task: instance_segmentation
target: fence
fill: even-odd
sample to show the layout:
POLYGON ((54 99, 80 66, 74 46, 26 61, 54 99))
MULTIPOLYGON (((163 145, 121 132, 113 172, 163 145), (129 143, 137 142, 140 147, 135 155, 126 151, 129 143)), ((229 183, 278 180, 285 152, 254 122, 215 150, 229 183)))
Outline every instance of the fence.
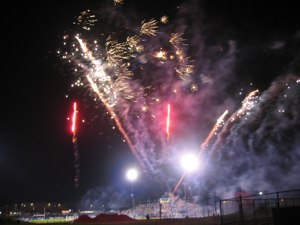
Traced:
POLYGON ((220 200, 219 204, 220 208, 220 223, 223 225, 292 225, 300 225, 300 189, 295 190, 291 190, 264 194, 260 193, 259 195, 244 196, 240 195, 241 196, 235 198, 225 199, 220 200))

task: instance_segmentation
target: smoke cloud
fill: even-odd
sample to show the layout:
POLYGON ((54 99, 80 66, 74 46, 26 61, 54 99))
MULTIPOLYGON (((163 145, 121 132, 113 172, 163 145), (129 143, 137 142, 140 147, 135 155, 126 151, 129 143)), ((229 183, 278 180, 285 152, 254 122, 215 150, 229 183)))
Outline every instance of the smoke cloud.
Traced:
MULTIPOLYGON (((299 30, 293 38, 282 41, 273 39, 253 43, 232 35, 225 29, 219 30, 220 25, 205 22, 210 17, 205 12, 205 1, 188 1, 180 6, 176 17, 167 24, 160 26, 156 36, 141 36, 140 40, 143 50, 130 58, 126 69, 130 70, 130 78, 122 80, 125 87, 118 94, 118 101, 113 110, 118 116, 137 153, 141 168, 153 179, 164 185, 166 191, 170 192, 183 172, 178 163, 180 156, 189 151, 199 152, 201 144, 206 138, 219 116, 227 109, 233 116, 226 118, 223 125, 218 129, 206 148, 201 159, 202 167, 185 178, 190 185, 196 202, 204 198, 224 197, 238 191, 254 192, 259 190, 276 191, 300 187, 299 171, 300 149, 300 121, 299 114, 300 110, 299 55, 299 30), (241 111, 243 97, 256 89, 255 84, 249 85, 248 81, 257 80, 267 73, 261 85, 264 87, 249 105, 242 109, 243 113, 235 113, 241 111), (167 104, 171 105, 171 131, 170 140, 166 139, 166 126, 167 104), (168 60, 159 59, 154 55, 161 50, 167 51, 168 60), (171 43, 170 39, 174 33, 179 34, 181 45, 171 43), (277 64, 282 59, 278 51, 287 55, 283 65, 277 64), (125 88, 127 93, 133 93, 133 98, 122 98, 125 88), (288 75, 282 76, 283 67, 288 75), (270 79, 273 83, 267 88, 270 79)), ((136 35, 140 28, 140 23, 134 22, 117 8, 109 8, 109 16, 102 16, 102 22, 107 20, 111 27, 103 26, 103 35, 121 43, 129 36, 136 35)), ((122 193, 118 194, 111 189, 98 188, 87 192, 82 201, 83 206, 107 204, 111 208, 116 207, 115 202, 120 208, 126 205, 122 193)), ((104 15, 106 10, 102 9, 97 14, 104 15)), ((107 72, 116 72, 117 69, 112 70, 107 72)))

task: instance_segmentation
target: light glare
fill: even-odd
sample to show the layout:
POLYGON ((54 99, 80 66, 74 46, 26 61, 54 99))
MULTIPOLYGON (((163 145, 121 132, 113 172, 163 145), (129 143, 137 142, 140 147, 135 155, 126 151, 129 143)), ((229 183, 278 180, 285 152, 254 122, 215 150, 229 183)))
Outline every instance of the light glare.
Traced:
POLYGON ((197 168, 199 164, 199 160, 198 159, 195 155, 189 154, 187 155, 185 155, 181 160, 181 164, 184 169, 184 170, 189 171, 193 171, 197 168))
POLYGON ((138 175, 138 173, 136 169, 129 169, 127 172, 126 176, 128 180, 133 181, 135 181, 137 179, 138 175))

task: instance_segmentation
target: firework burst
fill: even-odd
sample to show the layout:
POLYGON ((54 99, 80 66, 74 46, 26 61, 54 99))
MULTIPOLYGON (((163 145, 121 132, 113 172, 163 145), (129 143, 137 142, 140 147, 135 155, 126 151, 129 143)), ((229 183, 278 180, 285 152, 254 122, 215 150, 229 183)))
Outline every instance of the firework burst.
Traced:
MULTIPOLYGON (((225 100, 228 96, 223 96, 223 84, 218 83, 219 74, 223 73, 223 69, 228 67, 228 61, 233 60, 228 52, 227 58, 211 64, 203 58, 204 53, 191 57, 187 52, 196 52, 201 50, 190 51, 194 42, 189 42, 191 32, 181 33, 179 28, 172 29, 172 23, 159 28, 157 20, 163 24, 168 23, 168 19, 165 15, 159 19, 136 21, 127 20, 117 6, 96 13, 101 16, 101 21, 91 16, 91 11, 86 11, 77 18, 76 24, 80 26, 80 31, 78 35, 64 34, 63 39, 64 47, 57 52, 60 58, 72 66, 73 73, 76 77, 72 87, 86 88, 99 103, 114 124, 113 128, 122 134, 122 141, 126 143, 136 159, 146 172, 169 188, 177 182, 173 191, 175 192, 184 178, 184 174, 178 182, 171 178, 175 174, 163 169, 167 166, 177 169, 176 157, 182 152, 184 147, 193 140, 198 147, 199 157, 206 156, 209 165, 211 153, 220 154, 216 150, 223 141, 229 130, 247 120, 257 107, 257 102, 261 101, 258 90, 251 92, 243 101, 240 108, 230 115, 225 100), (214 112, 225 111, 218 119, 214 112), (214 102, 218 102, 217 109, 212 106, 214 102), (170 130, 171 123, 177 125, 170 130), (213 93, 222 93, 216 97, 213 93), (172 130, 172 141, 165 141, 170 139, 172 130), (172 122, 171 119, 171 104, 172 106, 172 122), (208 154, 201 154, 205 150, 208 154), (199 59, 196 63, 193 59, 199 59), (166 105, 168 111, 166 116, 166 105), (105 18, 105 13, 109 14, 105 18), (102 22, 99 26, 95 26, 102 22)), ((281 103, 276 112, 281 115, 286 113, 285 103, 281 103)), ((115 5, 122 4, 124 1, 114 1, 115 5)), ((222 48, 224 53, 226 48, 222 48)), ((230 111, 234 111, 231 107, 230 111)))
POLYGON ((165 24, 168 23, 168 17, 165 15, 160 18, 161 23, 165 24))
POLYGON ((98 20, 94 14, 92 14, 90 10, 85 10, 87 11, 82 11, 78 17, 77 18, 76 22, 73 23, 79 26, 83 29, 88 31, 91 30, 92 26, 93 28, 95 24, 98 20))
POLYGON ((113 0, 115 5, 119 4, 123 4, 124 2, 124 0, 113 0))
POLYGON ((155 19, 151 19, 151 20, 147 22, 144 19, 141 24, 142 24, 140 31, 140 33, 148 36, 154 36, 156 35, 158 31, 158 27, 157 22, 155 19))
MULTIPOLYGON (((136 158, 140 165, 151 173, 156 173, 153 160, 149 157, 155 152, 147 152, 146 146, 150 146, 154 147, 158 139, 156 129, 151 128, 145 121, 149 120, 150 123, 156 123, 157 119, 164 116, 158 109, 162 103, 159 96, 168 89, 159 91, 159 84, 149 82, 152 78, 148 74, 149 72, 148 67, 156 66, 156 61, 150 60, 153 58, 171 65, 164 67, 168 74, 179 73, 181 78, 193 72, 193 66, 188 64, 189 60, 185 52, 182 34, 171 34, 171 42, 166 35, 165 43, 166 47, 161 46, 159 51, 155 51, 150 46, 155 43, 155 39, 150 39, 157 35, 159 28, 155 19, 147 21, 142 21, 139 33, 127 36, 124 41, 120 41, 115 33, 113 35, 108 34, 104 42, 100 40, 95 40, 91 43, 83 39, 84 34, 78 34, 74 37, 76 42, 70 43, 71 49, 58 53, 63 59, 75 64, 74 72, 81 75, 72 86, 83 87, 90 86, 97 97, 102 103, 107 112, 114 121, 117 127, 131 151, 136 158), (143 140, 136 134, 135 130, 137 126, 146 130, 148 126, 149 131, 147 140, 143 140), (120 112, 129 110, 131 113, 124 114, 120 112), (143 36, 147 36, 148 42, 146 43, 143 36), (174 47, 167 51, 166 49, 171 47, 168 43, 174 47), (135 123, 130 121, 138 119, 135 123)), ((168 110, 166 124, 166 129, 167 141, 170 137, 170 103, 168 103, 168 110)), ((90 21, 84 22, 84 17, 88 20, 90 18, 87 13, 82 13, 86 17, 80 16, 80 24, 85 24, 90 21)), ((68 40, 72 40, 71 35, 64 35, 64 44, 68 40)), ((163 22, 168 19, 164 16, 163 22)), ((90 34, 93 30, 88 30, 90 34)))

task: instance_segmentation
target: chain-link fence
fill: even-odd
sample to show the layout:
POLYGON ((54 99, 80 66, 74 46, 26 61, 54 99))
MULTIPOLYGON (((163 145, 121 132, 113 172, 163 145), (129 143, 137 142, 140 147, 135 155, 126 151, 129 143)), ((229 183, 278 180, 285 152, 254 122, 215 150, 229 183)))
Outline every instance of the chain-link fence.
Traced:
POLYGON ((221 224, 225 225, 232 225, 236 224, 241 225, 286 225, 300 225, 300 189, 295 189, 297 190, 292 190, 265 194, 261 193, 257 195, 248 196, 244 196, 240 195, 239 197, 228 199, 224 199, 220 200, 219 204, 220 208, 220 219, 221 224))

